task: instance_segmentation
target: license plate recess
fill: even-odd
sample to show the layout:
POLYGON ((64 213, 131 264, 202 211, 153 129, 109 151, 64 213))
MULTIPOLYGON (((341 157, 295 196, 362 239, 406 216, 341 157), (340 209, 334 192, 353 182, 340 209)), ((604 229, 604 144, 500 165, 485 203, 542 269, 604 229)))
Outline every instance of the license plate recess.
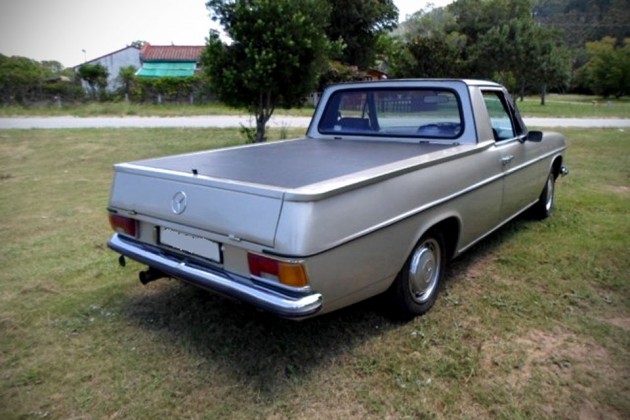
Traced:
POLYGON ((217 242, 198 236, 163 227, 159 227, 159 243, 175 249, 219 263, 222 262, 220 246, 217 242))

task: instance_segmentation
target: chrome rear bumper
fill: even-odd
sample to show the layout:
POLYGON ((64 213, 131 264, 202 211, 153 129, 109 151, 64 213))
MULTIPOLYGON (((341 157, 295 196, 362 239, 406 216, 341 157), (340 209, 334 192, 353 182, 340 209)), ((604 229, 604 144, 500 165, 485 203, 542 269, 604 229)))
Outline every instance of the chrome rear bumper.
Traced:
POLYGON ((323 299, 321 294, 304 291, 297 291, 293 294, 261 286, 247 278, 223 271, 215 270, 171 256, 155 246, 148 245, 120 235, 115 233, 108 242, 109 248, 131 259, 147 265, 172 277, 177 278, 213 292, 245 302, 281 317, 290 318, 303 318, 317 313, 321 308, 323 299))

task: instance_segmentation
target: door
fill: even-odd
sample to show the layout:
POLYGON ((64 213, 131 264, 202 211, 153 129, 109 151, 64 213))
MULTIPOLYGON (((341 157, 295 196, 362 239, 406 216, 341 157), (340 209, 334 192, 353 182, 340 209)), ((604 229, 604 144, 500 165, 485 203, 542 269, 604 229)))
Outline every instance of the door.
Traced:
POLYGON ((503 196, 500 213, 502 220, 510 218, 525 209, 537 199, 544 182, 540 180, 541 176, 546 177, 546 172, 540 166, 545 164, 535 158, 540 155, 540 143, 525 141, 526 130, 510 101, 507 92, 501 89, 486 89, 482 91, 490 119, 497 148, 500 152, 502 168, 504 177, 503 186, 503 196))

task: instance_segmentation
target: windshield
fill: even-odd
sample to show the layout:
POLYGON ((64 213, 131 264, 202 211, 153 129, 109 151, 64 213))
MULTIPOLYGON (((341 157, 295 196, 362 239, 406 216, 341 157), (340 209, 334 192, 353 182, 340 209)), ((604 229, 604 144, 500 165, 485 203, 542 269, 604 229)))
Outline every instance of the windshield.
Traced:
POLYGON ((447 89, 406 88, 408 89, 358 89, 340 90, 333 93, 329 99, 318 127, 321 134, 376 136, 424 137, 435 139, 453 139, 459 137, 463 130, 463 123, 459 98, 455 92, 447 89))

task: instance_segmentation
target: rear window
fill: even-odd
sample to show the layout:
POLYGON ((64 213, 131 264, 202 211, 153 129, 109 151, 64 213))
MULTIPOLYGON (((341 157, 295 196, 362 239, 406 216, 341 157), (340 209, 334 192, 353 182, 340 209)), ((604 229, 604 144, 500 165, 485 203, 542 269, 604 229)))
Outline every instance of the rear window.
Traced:
POLYGON ((376 136, 423 137, 435 139, 453 139, 459 137, 464 130, 459 97, 451 90, 413 88, 415 89, 362 89, 342 90, 334 92, 329 99, 317 129, 322 134, 376 136))

